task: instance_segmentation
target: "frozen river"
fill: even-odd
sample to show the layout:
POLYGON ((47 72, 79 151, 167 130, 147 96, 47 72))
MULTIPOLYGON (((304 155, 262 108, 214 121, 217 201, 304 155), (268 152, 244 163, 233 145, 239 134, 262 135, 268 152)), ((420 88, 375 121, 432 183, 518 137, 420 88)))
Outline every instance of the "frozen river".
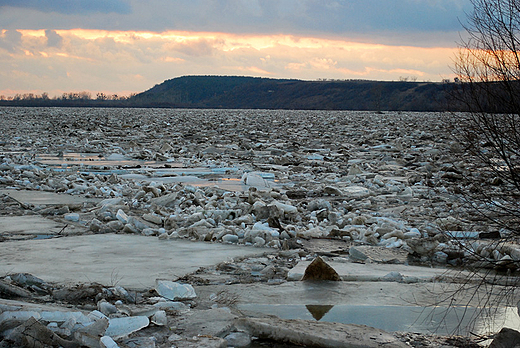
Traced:
MULTIPOLYGON (((214 295, 232 289, 232 285, 259 284, 259 294, 270 289, 273 298, 289 296, 283 285, 296 280, 290 273, 320 255, 329 263, 357 269, 355 280, 342 266, 337 266, 346 297, 353 286, 363 295, 358 303, 311 301, 303 297, 292 302, 246 299, 235 301, 238 309, 293 319, 311 319, 307 304, 323 311, 324 320, 374 325, 390 331, 412 328, 423 332, 432 331, 433 325, 411 326, 412 313, 438 299, 422 295, 418 304, 408 304, 378 290, 380 282, 398 284, 393 290, 408 297, 437 282, 453 285, 454 279, 441 274, 473 261, 464 250, 477 251, 494 262, 517 257, 520 250, 516 245, 498 246, 482 237, 496 228, 462 207, 460 192, 466 190, 462 169, 454 170, 454 162, 464 168, 455 151, 457 144, 445 128, 446 113, 382 113, 339 111, 35 108, 0 108, 0 247, 5 249, 0 259, 2 273, 27 272, 63 286, 85 281, 109 283, 119 276, 122 286, 145 292, 160 278, 189 280, 204 294, 210 286, 216 287, 199 305, 219 306, 219 302, 207 304, 214 295), (362 315, 373 317, 372 310, 385 316, 406 318, 405 322, 362 321, 362 315), (433 277, 420 276, 433 269, 442 271, 433 277), (374 276, 379 267, 386 272, 374 276), (39 254, 37 245, 47 251, 39 254), (68 265, 60 270, 60 262, 68 265)), ((479 308, 482 304, 465 289, 456 306, 479 308)), ((504 311, 515 306, 512 295, 499 304, 504 311)), ((458 312, 448 319, 456 326, 458 312)), ((475 285, 468 275, 468 287, 475 285)))

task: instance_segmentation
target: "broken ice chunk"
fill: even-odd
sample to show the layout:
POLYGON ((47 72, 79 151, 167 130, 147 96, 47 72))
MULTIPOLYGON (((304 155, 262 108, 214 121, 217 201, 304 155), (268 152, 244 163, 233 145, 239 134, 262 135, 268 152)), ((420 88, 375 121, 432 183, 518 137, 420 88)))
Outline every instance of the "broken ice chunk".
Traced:
POLYGON ((191 285, 187 284, 183 284, 175 282, 163 280, 156 280, 156 284, 155 288, 158 294, 168 299, 172 300, 193 299, 197 297, 195 291, 191 285))

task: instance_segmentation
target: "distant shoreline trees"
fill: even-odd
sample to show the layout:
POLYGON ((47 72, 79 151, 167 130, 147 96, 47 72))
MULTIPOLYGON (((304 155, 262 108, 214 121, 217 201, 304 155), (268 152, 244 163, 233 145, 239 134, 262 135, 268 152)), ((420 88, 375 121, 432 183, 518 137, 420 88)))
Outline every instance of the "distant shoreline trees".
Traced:
POLYGON ((97 93, 95 98, 92 97, 92 93, 85 91, 79 92, 66 92, 59 96, 50 97, 46 91, 41 94, 30 93, 18 94, 14 96, 8 96, 0 95, 0 106, 38 106, 42 107, 47 106, 75 106, 79 107, 86 106, 125 106, 130 98, 131 98, 136 94, 132 94, 128 96, 120 96, 116 94, 105 94, 101 92, 97 93))

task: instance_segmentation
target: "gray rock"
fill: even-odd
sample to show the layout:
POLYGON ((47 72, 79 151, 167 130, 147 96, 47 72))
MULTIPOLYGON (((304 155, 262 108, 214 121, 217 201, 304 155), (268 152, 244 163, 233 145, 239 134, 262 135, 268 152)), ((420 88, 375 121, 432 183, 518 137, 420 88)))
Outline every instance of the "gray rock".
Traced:
POLYGON ((116 217, 121 223, 126 224, 129 222, 129 218, 125 212, 121 209, 118 209, 117 214, 116 212, 116 217))
POLYGON ((102 228, 103 227, 103 223, 99 220, 95 218, 91 221, 89 228, 92 232, 99 232, 102 228))
POLYGON ((344 194, 348 197, 355 198, 364 198, 370 196, 370 192, 367 188, 360 186, 350 186, 343 189, 344 194))
POLYGON ((167 207, 174 207, 176 203, 178 194, 177 192, 172 192, 174 193, 169 193, 165 195, 155 198, 154 198, 150 201, 154 204, 167 207))
POLYGON ((239 237, 235 235, 231 234, 227 234, 222 237, 222 241, 228 243, 237 243, 239 239, 239 237))
POLYGON ((157 225, 162 225, 162 217, 156 214, 151 213, 147 213, 142 216, 143 220, 150 222, 157 225))
POLYGON ((122 204, 123 200, 122 198, 112 198, 108 199, 105 199, 98 203, 98 206, 102 207, 113 206, 119 205, 122 204))
POLYGON ((133 316, 135 317, 130 317, 114 318, 110 319, 108 323, 109 324, 106 330, 105 335, 109 336, 116 340, 122 338, 126 337, 132 333, 141 330, 149 325, 149 319, 145 316, 133 316))
POLYGON ((349 255, 352 260, 359 261, 364 261, 369 258, 368 257, 367 255, 357 249, 357 248, 353 246, 349 248, 349 255))
POLYGON ((204 336, 223 337, 231 331, 238 316, 234 314, 227 308, 214 308, 212 309, 191 311, 182 322, 178 324, 177 328, 183 331, 183 336, 187 337, 198 336, 204 336))
POLYGON ((15 274, 11 274, 9 277, 15 282, 19 285, 24 286, 28 286, 35 285, 39 287, 43 287, 47 286, 47 283, 43 280, 31 274, 25 273, 17 273, 15 274))
POLYGON ((350 168, 348 172, 349 177, 350 176, 353 176, 358 175, 363 173, 363 172, 359 166, 355 164, 353 164, 350 168))
POLYGON ((224 338, 227 342, 228 346, 237 347, 248 347, 251 343, 251 338, 248 333, 240 332, 233 332, 224 337, 224 338))
POLYGON ((228 347, 227 341, 225 339, 218 337, 192 336, 192 338, 180 340, 175 342, 175 347, 190 348, 224 348, 228 347))
POLYGON ((338 197, 343 195, 343 193, 339 188, 331 186, 326 186, 325 188, 324 186, 323 192, 328 195, 331 195, 338 196, 338 197))
POLYGON ((155 348, 156 346, 156 341, 155 337, 130 337, 132 338, 125 339, 121 341, 121 342, 124 347, 133 348, 155 348))
POLYGON ((100 344, 101 348, 117 348, 119 347, 115 341, 109 336, 102 336, 100 340, 100 344))
POLYGON ((432 239, 419 238, 417 239, 408 239, 407 238, 406 243, 411 249, 411 250, 421 256, 428 255, 432 253, 439 244, 440 243, 436 240, 432 239))
POLYGON ((110 303, 105 300, 102 300, 97 303, 97 309, 102 313, 107 316, 111 315, 109 314, 117 313, 118 310, 117 310, 116 306, 110 303))
POLYGON ((104 336, 108 326, 109 322, 107 318, 102 318, 97 320, 91 324, 74 332, 74 336, 75 340, 85 346, 89 347, 96 348, 100 347, 100 339, 104 336))
POLYGON ((438 263, 443 264, 447 263, 448 258, 448 254, 442 251, 438 251, 434 253, 432 259, 433 261, 438 263))
POLYGON ((131 233, 135 234, 139 233, 139 231, 136 227, 129 223, 127 223, 123 228, 123 232, 127 233, 131 233))
POLYGON ((129 219, 129 223, 133 225, 138 231, 141 231, 147 228, 150 228, 150 226, 143 222, 139 219, 135 217, 130 217, 129 219))
POLYGON ((308 210, 311 211, 315 211, 323 209, 330 210, 332 209, 330 202, 327 201, 322 199, 318 199, 320 200, 316 200, 310 201, 307 207, 308 210))
POLYGON ((396 271, 392 271, 394 272, 390 272, 381 278, 382 281, 393 282, 402 282, 404 278, 402 274, 396 271))
POLYGON ((74 222, 78 222, 80 219, 80 217, 78 213, 68 213, 64 215, 64 219, 68 221, 74 222))
POLYGON ((189 284, 183 284, 175 282, 163 280, 156 280, 156 284, 155 289, 159 295, 166 298, 174 301, 184 299, 193 299, 197 297, 194 288, 189 284))
POLYGON ((185 304, 181 302, 173 301, 162 301, 154 304, 154 306, 158 309, 172 311, 184 311, 189 310, 189 307, 185 304))
POLYGON ((124 226, 122 222, 118 220, 113 220, 115 221, 111 221, 106 224, 109 229, 116 232, 119 231, 123 230, 124 226))
POLYGON ((271 217, 275 217, 277 218, 281 217, 281 213, 280 209, 276 206, 275 205, 271 205, 267 206, 268 205, 265 205, 254 208, 254 212, 256 216, 257 220, 263 220, 267 219, 271 217))
POLYGON ((258 247, 262 247, 264 246, 266 242, 264 238, 258 236, 254 238, 254 246, 258 247))
POLYGON ((165 311, 164 310, 160 310, 156 312, 155 312, 151 318, 151 322, 159 326, 163 326, 167 325, 167 316, 165 311))

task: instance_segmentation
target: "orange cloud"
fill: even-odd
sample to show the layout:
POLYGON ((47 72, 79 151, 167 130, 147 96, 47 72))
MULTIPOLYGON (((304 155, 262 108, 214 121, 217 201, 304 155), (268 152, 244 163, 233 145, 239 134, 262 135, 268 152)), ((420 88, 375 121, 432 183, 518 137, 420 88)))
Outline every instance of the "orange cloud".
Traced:
POLYGON ((438 81, 451 75, 450 65, 456 49, 449 47, 429 48, 366 43, 339 38, 324 38, 278 34, 274 35, 232 34, 228 33, 172 31, 159 32, 139 31, 118 31, 74 29, 70 30, 51 30, 59 41, 59 45, 48 45, 49 30, 38 30, 0 31, 0 56, 4 59, 0 71, 0 91, 15 90, 36 90, 49 91, 67 89, 110 92, 121 94, 123 90, 140 92, 166 79, 188 74, 217 75, 251 75, 302 79, 335 78, 339 79, 362 78, 377 80, 396 80, 403 76, 415 76, 425 80, 438 81), (28 77, 20 80, 12 67, 28 77))
POLYGON ((180 58, 172 57, 167 56, 159 59, 165 62, 176 62, 181 63, 185 61, 185 60, 180 58))
POLYGON ((251 72, 251 73, 263 75, 265 76, 272 75, 273 73, 260 68, 255 66, 251 66, 247 67, 238 67, 238 70, 241 71, 251 72))

